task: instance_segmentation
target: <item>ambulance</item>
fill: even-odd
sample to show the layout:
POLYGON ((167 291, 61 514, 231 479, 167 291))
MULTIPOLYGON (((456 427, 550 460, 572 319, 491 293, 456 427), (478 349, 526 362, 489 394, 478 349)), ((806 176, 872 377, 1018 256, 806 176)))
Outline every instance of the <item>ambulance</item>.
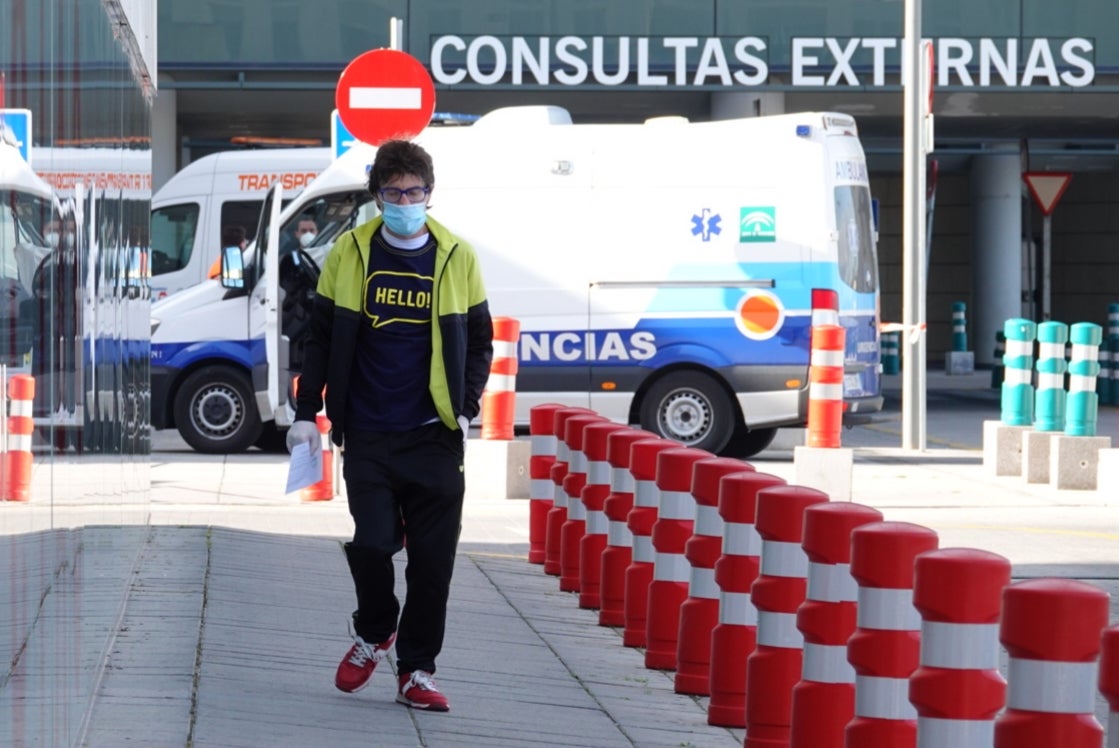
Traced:
MULTIPOLYGON (((615 421, 638 425, 686 445, 735 456, 754 455, 770 444, 778 428, 806 423, 812 318, 837 322, 846 329, 843 390, 847 420, 867 419, 880 410, 877 259, 867 167, 854 118, 820 111, 705 123, 672 117, 638 124, 577 124, 558 106, 496 109, 468 127, 427 129, 416 138, 433 156, 436 176, 429 213, 471 243, 479 254, 492 314, 520 322, 515 424, 523 429, 533 406, 551 401, 588 407, 615 421)), ((230 252, 220 277, 152 305, 152 426, 177 429, 191 446, 202 452, 233 452, 278 440, 292 419, 291 380, 299 372, 307 312, 319 273, 314 252, 298 247, 290 230, 303 217, 319 223, 318 255, 345 230, 376 213, 365 183, 375 148, 359 144, 338 159, 284 208, 278 189, 266 199, 257 242, 247 253, 230 252)))
POLYGON ((239 225, 245 229, 249 239, 253 237, 264 196, 273 184, 282 185, 286 199, 292 199, 332 161, 332 150, 325 148, 291 148, 220 152, 196 160, 179 171, 151 197, 151 279, 153 299, 159 299, 206 279, 222 247, 222 229, 230 225, 239 225))

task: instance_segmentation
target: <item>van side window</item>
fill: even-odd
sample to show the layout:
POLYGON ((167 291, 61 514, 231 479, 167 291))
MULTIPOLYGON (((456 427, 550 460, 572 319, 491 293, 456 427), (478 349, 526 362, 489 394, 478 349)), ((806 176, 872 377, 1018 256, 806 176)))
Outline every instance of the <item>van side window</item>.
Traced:
POLYGON ((837 186, 834 191, 836 224, 838 231, 838 257, 839 273, 842 280, 856 292, 871 293, 878 291, 878 278, 877 255, 873 237, 871 200, 869 190, 864 186, 837 186))
POLYGON ((192 254, 200 213, 199 206, 196 202, 162 207, 151 213, 151 272, 153 276, 177 271, 186 267, 192 254))
POLYGON ((217 251, 221 246, 220 231, 222 226, 237 225, 245 227, 247 233, 246 238, 249 243, 255 239, 255 231, 259 222, 263 200, 249 200, 241 201, 225 200, 221 206, 220 220, 216 235, 213 239, 213 256, 217 257, 217 251))

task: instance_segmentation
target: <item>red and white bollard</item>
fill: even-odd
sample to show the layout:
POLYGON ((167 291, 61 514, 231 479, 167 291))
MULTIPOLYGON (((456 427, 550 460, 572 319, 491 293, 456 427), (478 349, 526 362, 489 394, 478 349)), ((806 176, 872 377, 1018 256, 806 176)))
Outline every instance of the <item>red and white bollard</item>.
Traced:
POLYGON ((708 724, 730 727, 745 727, 747 659, 756 647, 757 629, 757 611, 750 598, 750 590, 759 573, 762 540, 755 527, 757 495, 762 489, 786 484, 783 479, 769 474, 746 471, 726 476, 720 480, 718 510, 724 525, 722 553, 715 566, 715 581, 720 586, 719 619, 713 631, 710 661, 708 724))
POLYGON ((691 493, 693 467, 698 461, 712 457, 711 453, 694 448, 680 447, 658 453, 656 482, 660 492, 658 517, 652 531, 652 542, 655 550, 653 579, 649 587, 647 609, 645 667, 653 669, 675 670, 680 610, 687 597, 690 568, 685 555, 686 544, 694 529, 695 501, 691 493))
POLYGON ((660 492, 656 484, 657 456, 661 451, 680 447, 676 441, 658 438, 636 442, 631 445, 630 470, 634 478, 634 505, 627 520, 627 525, 633 536, 632 560, 625 574, 623 646, 646 647, 646 623, 648 608, 648 591, 653 579, 655 555, 652 539, 652 532, 658 516, 660 501, 660 492))
POLYGON ((555 412, 553 431, 557 438, 557 446, 556 457, 550 470, 550 476, 553 483, 553 503, 547 514, 545 525, 545 551, 544 570, 546 574, 557 576, 561 575, 561 529, 567 518, 567 497, 562 485, 567 473, 570 453, 565 438, 566 421, 576 415, 594 413, 590 409, 579 407, 564 407, 555 412))
POLYGON ((807 423, 807 446, 821 448, 839 448, 841 444, 845 342, 845 329, 838 325, 820 325, 812 327, 809 378, 809 397, 807 423))
POLYGON ((554 484, 551 479, 551 467, 555 463, 557 450, 557 439, 554 432, 555 412, 565 406, 554 403, 537 405, 530 409, 530 434, 531 452, 529 464, 530 480, 529 524, 529 541, 528 562, 543 565, 545 557, 545 542, 547 515, 552 506, 554 494, 554 484))
POLYGON ((33 415, 33 403, 35 392, 35 380, 31 375, 18 374, 10 377, 7 383, 8 405, 8 414, 6 419, 7 439, 3 456, 3 472, 0 476, 0 500, 19 502, 29 502, 33 467, 32 444, 34 428, 33 415))
POLYGON ((1097 683, 1096 662, 1100 652, 1102 632, 1108 624, 1109 595, 1100 588, 1077 580, 1042 578, 1012 584, 1003 590, 1000 640, 1009 655, 1007 704, 1004 712, 996 718, 993 748, 1101 748, 1104 730, 1094 716, 1097 683))
POLYGON ((600 606, 601 570, 601 558, 607 544, 608 524, 604 510, 611 483, 611 471, 607 456, 607 440, 611 433, 624 430, 630 430, 628 426, 608 421, 589 424, 583 433, 583 449, 587 462, 586 480, 580 496, 586 515, 585 532, 579 543, 579 608, 598 610, 600 606))
POLYGON ((855 716, 845 729, 845 747, 850 748, 910 748, 916 745, 916 711, 908 699, 909 678, 919 665, 921 619, 912 601, 915 558, 920 554, 937 548, 938 538, 934 531, 916 524, 901 522, 876 522, 858 527, 852 532, 851 573, 859 585, 856 631, 848 641, 847 656, 856 673, 855 716))
POLYGON ((1005 704, 1006 684, 998 670, 1000 649, 998 635, 1002 590, 1010 583, 1011 565, 1007 558, 986 551, 960 548, 924 552, 915 559, 914 604, 922 617, 919 669, 909 679, 909 698, 918 713, 917 744, 925 747, 992 748, 995 717, 1005 704))
POLYGON ((567 518, 561 526, 560 537, 560 563, 561 571, 559 585, 561 591, 579 592, 579 547, 586 530, 586 509, 581 498, 582 490, 586 482, 587 461, 583 446, 584 432, 590 424, 607 421, 603 416, 593 413, 579 414, 569 417, 565 423, 565 440, 568 447, 569 457, 567 473, 563 479, 562 486, 567 505, 567 518))
POLYGON ((1119 748, 1119 626, 1111 626, 1103 631, 1101 638, 1101 652, 1099 664, 1099 690, 1108 702, 1109 710, 1107 730, 1107 748, 1119 748))
POLYGON ((510 440, 514 439, 515 382, 518 366, 517 346, 521 326, 517 319, 506 317, 496 317, 492 319, 493 335, 493 354, 489 376, 481 397, 481 413, 482 417, 481 438, 488 440, 510 440))
POLYGON ((630 428, 626 430, 611 432, 607 438, 607 458, 611 467, 611 490, 604 503, 604 513, 608 521, 607 542, 601 558, 599 626, 623 626, 625 622, 624 606, 626 570, 632 562, 633 535, 627 524, 628 516, 634 505, 634 479, 630 469, 630 453, 633 442, 658 438, 651 432, 630 428))
POLYGON ((742 460, 724 457, 714 457, 696 462, 693 466, 691 492, 696 504, 693 533, 685 545, 685 557, 691 566, 687 598, 681 606, 677 646, 674 688, 676 693, 708 696, 710 692, 710 664, 712 631, 718 622, 720 591, 715 578, 715 566, 722 552, 723 521, 718 512, 719 486, 722 477, 739 472, 753 471, 753 467, 742 460))
POLYGON ((751 599, 758 611, 757 646, 747 661, 746 728, 745 748, 787 747, 790 738, 792 691, 802 675, 803 637, 796 625, 796 613, 806 597, 808 559, 802 547, 805 510, 810 506, 830 501, 826 493, 807 487, 787 485, 765 488, 758 493, 756 528, 762 539, 761 571, 751 590, 751 599))
POLYGON ((828 502, 809 506, 804 513, 804 534, 802 546, 809 560, 806 599, 797 612, 797 627, 804 638, 802 675, 792 693, 790 748, 844 748, 844 729, 854 715, 855 689, 855 672, 847 660, 847 641, 856 628, 858 586, 850 572, 851 534, 856 527, 882 520, 882 512, 860 504, 828 502))

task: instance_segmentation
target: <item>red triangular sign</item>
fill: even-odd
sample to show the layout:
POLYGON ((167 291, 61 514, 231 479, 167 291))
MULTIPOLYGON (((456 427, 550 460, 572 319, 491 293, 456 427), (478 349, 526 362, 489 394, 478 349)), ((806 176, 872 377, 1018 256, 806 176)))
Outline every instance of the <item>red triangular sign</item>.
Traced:
POLYGON ((1071 173, 1033 172, 1022 175, 1030 192, 1045 217, 1050 215, 1065 191, 1071 179, 1071 173))

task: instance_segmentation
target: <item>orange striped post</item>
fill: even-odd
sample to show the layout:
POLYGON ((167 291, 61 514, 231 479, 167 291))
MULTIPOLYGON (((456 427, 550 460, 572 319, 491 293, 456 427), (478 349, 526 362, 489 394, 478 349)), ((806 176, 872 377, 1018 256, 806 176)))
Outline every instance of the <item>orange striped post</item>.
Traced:
POLYGON ((840 448, 843 407, 843 389, 845 330, 842 326, 825 324, 812 327, 809 378, 809 394, 807 447, 840 448))
MULTIPOLYGON (((299 490, 301 502, 329 501, 335 497, 333 451, 330 435, 331 423, 325 414, 325 403, 323 408, 316 416, 316 425, 319 431, 322 451, 322 480, 299 490)), ((293 395, 297 395, 300 378, 297 374, 292 381, 293 395)))
POLYGON ((33 460, 32 455, 32 436, 34 429, 32 414, 32 406, 35 390, 35 381, 31 375, 13 375, 8 383, 9 405, 9 413, 7 417, 7 436, 6 451, 3 456, 3 473, 0 477, 0 498, 8 501, 29 502, 33 460))
POLYGON ((324 413, 320 412, 316 417, 316 425, 320 434, 322 453, 322 479, 315 483, 300 490, 300 497, 302 502, 328 501, 333 499, 335 494, 334 487, 334 476, 333 453, 330 435, 331 427, 331 422, 324 413))
POLYGON ((487 440, 512 440, 514 435, 515 380, 518 368, 517 343, 519 339, 520 325, 518 320, 506 317, 494 317, 493 322, 493 346, 494 352, 488 381, 482 395, 481 407, 482 413, 481 438, 487 440))

